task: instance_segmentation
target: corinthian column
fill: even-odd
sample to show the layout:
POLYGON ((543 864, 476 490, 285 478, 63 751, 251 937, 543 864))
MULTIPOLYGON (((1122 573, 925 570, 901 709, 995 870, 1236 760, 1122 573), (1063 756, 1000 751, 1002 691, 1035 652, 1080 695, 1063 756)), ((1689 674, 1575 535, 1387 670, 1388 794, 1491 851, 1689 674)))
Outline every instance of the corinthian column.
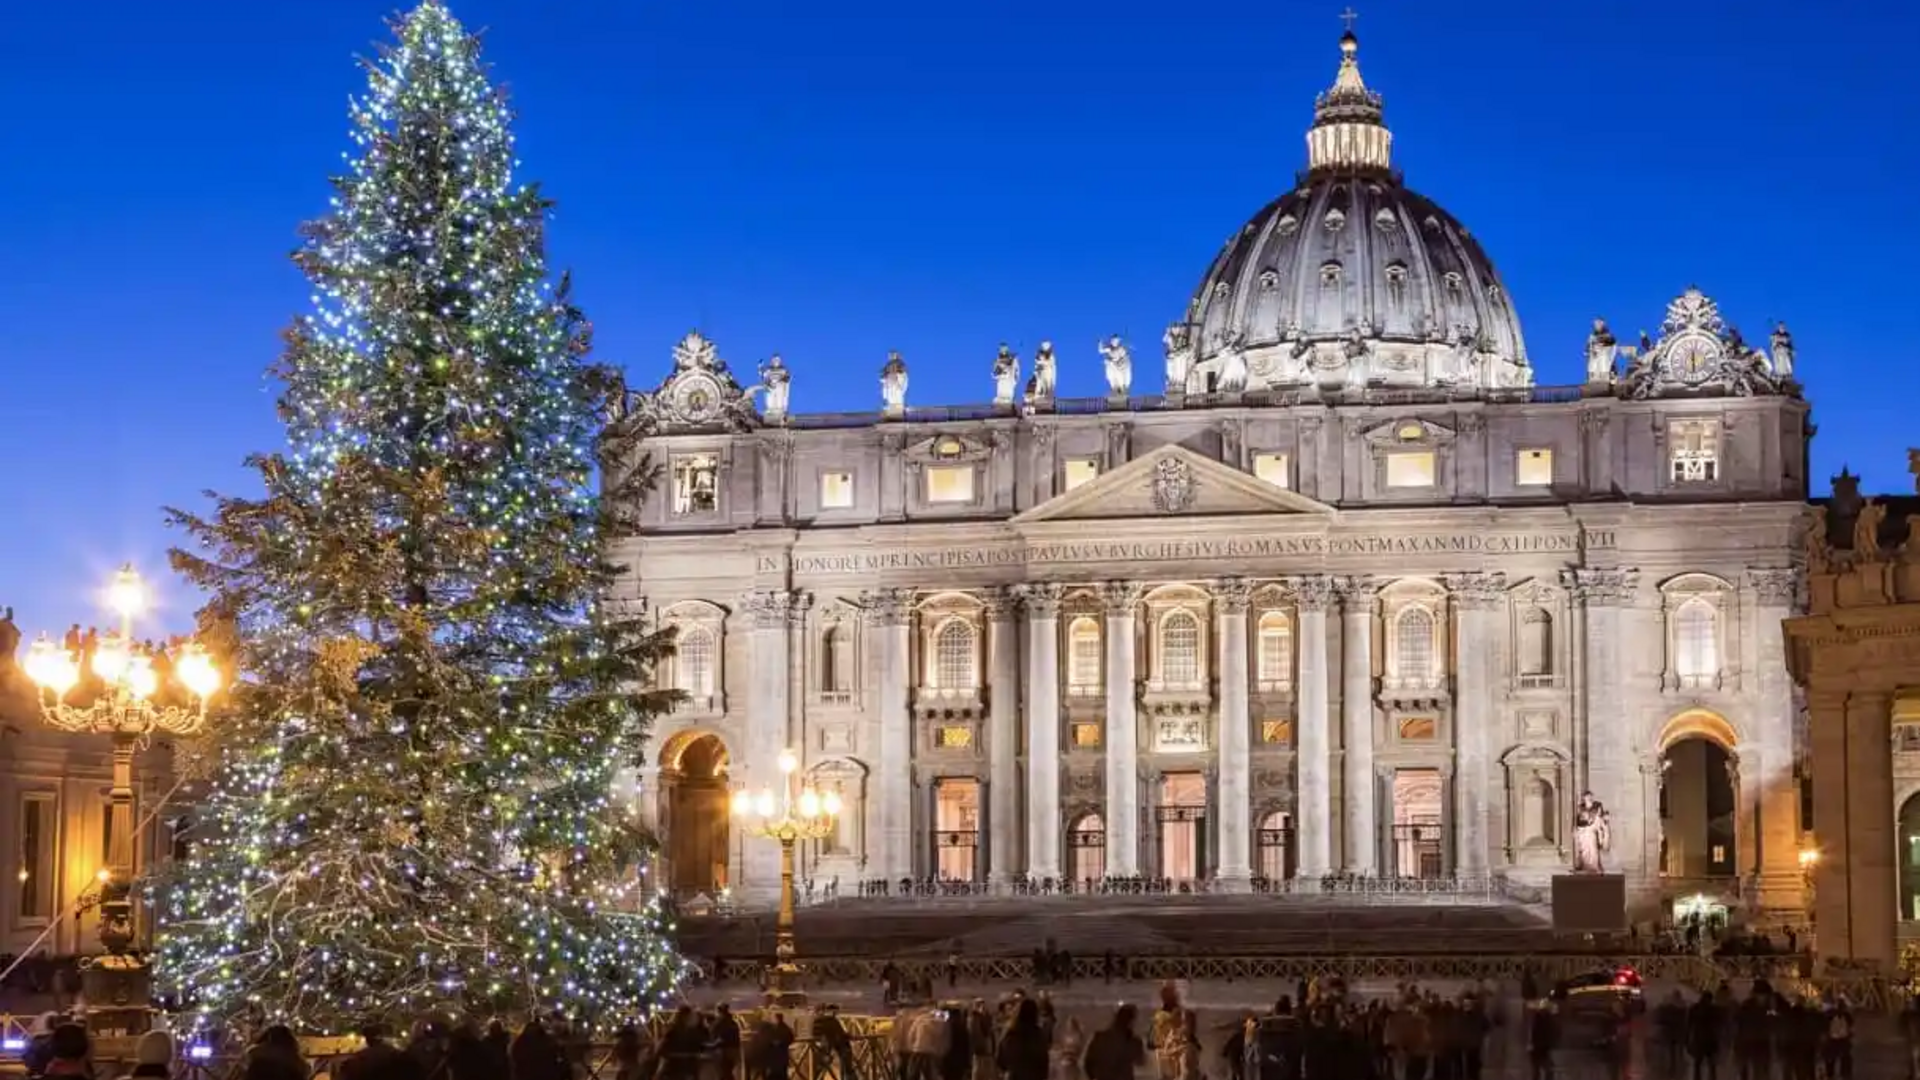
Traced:
POLYGON ((1299 616, 1299 652, 1298 727, 1296 741, 1297 773, 1296 833, 1300 850, 1296 869, 1301 877, 1316 878, 1330 872, 1332 847, 1331 764, 1326 609, 1332 597, 1332 583, 1327 577, 1315 575, 1291 580, 1299 616))
POLYGON ((1456 616, 1457 659, 1454 712, 1456 755, 1454 790, 1457 798, 1455 831, 1457 873, 1468 878, 1484 876, 1489 868, 1489 751, 1494 720, 1493 647, 1499 636, 1499 606, 1504 602, 1507 582, 1504 573, 1467 573, 1446 576, 1456 616))
MULTIPOLYGON (((735 779, 744 778, 752 788, 767 788, 778 792, 786 779, 776 768, 781 752, 787 748, 789 708, 789 617, 793 601, 792 594, 784 590, 765 590, 748 593, 743 606, 751 621, 745 742, 740 759, 746 769, 735 771, 735 779)), ((779 884, 779 853, 776 844, 749 844, 744 847, 740 887, 749 896, 763 900, 777 895, 779 884)))
POLYGON ((1741 752, 1743 776, 1755 789, 1757 806, 1741 806, 1742 825, 1757 835, 1755 865, 1740 868, 1743 873, 1757 873, 1760 881, 1762 909, 1802 908, 1802 873, 1798 861, 1799 839, 1799 798, 1794 771, 1794 695, 1786 666, 1783 621, 1792 615, 1797 583, 1796 572, 1788 568, 1749 570, 1747 583, 1755 595, 1755 629, 1760 695, 1753 744, 1741 752))
POLYGON ((1217 879, 1227 890, 1246 891, 1251 881, 1250 738, 1247 612, 1252 588, 1243 580, 1231 579, 1217 583, 1214 592, 1219 624, 1220 672, 1217 807, 1219 845, 1217 879))
POLYGON ((989 629, 989 720, 988 851, 991 883, 1007 883, 1016 871, 1018 803, 1019 701, 1019 654, 1015 599, 1006 590, 995 590, 986 597, 985 611, 989 629))
POLYGON ((1369 876, 1378 872, 1377 786, 1374 769, 1374 699, 1372 650, 1374 610, 1379 586, 1371 577, 1357 576, 1344 579, 1339 585, 1343 611, 1343 709, 1345 854, 1348 871, 1369 876))
POLYGON ((1034 880, 1061 877, 1060 843, 1063 825, 1060 816, 1059 630, 1058 621, 1061 587, 1052 583, 1020 586, 1018 592, 1028 616, 1027 749, 1027 782, 1028 876, 1034 880))
MULTIPOLYGON (((1610 810, 1611 846, 1604 863, 1607 869, 1643 879, 1651 875, 1645 848, 1646 826, 1639 770, 1627 728, 1622 687, 1626 678, 1622 660, 1624 609, 1630 605, 1639 582, 1637 569, 1578 569, 1565 572, 1562 579, 1572 587, 1583 615, 1584 667, 1578 702, 1585 714, 1584 745, 1577 742, 1574 751, 1585 767, 1586 787, 1610 810)), ((1634 882, 1628 881, 1631 902, 1634 882)))
POLYGON ((863 594, 862 603, 874 631, 875 671, 878 729, 874 745, 875 767, 868 833, 873 839, 872 857, 875 876, 895 881, 912 875, 911 736, 909 669, 912 590, 882 589, 863 594))
POLYGON ((1138 730, 1135 697, 1135 613, 1145 590, 1139 585, 1115 582, 1100 588, 1105 610, 1106 701, 1107 719, 1105 731, 1106 871, 1111 875, 1130 876, 1139 874, 1138 730))

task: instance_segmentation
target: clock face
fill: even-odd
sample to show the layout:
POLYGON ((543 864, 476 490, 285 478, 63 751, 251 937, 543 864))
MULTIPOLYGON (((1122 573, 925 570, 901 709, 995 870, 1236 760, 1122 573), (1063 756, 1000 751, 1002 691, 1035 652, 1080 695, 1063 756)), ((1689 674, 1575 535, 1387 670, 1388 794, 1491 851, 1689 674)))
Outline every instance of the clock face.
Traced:
POLYGON ((1669 350, 1669 365, 1674 374, 1680 379, 1691 382, 1704 378, 1717 358, 1718 351, 1712 342, 1700 337, 1689 336, 1674 343, 1669 350))

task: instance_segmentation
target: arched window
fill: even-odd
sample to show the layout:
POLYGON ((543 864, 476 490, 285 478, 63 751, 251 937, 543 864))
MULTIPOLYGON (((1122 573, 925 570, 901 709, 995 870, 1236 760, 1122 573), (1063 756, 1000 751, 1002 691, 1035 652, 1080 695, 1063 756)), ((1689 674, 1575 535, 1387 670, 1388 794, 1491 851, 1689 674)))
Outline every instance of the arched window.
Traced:
POLYGON ((710 698, 714 695, 715 641, 711 630, 701 627, 683 629, 678 637, 676 664, 677 688, 696 699, 710 698))
POLYGON ((1673 631, 1676 673, 1684 685, 1695 685, 1713 680, 1719 673, 1717 613, 1712 604, 1705 599, 1695 598, 1683 602, 1673 615, 1673 631))
POLYGON ((1293 832, 1290 816, 1286 811, 1275 810, 1266 814, 1261 820, 1257 838, 1257 874, 1271 882, 1277 883, 1293 877, 1293 861, 1291 856, 1293 845, 1293 832))
POLYGON ((1539 608, 1529 608, 1522 614, 1520 644, 1520 674, 1524 677, 1549 677, 1553 672, 1552 652, 1553 646, 1552 619, 1548 612, 1539 608))
POLYGON ((848 692, 851 688, 850 651, 848 643, 849 632, 847 628, 839 625, 828 625, 822 632, 820 647, 820 689, 825 694, 840 694, 848 692))
POLYGON ((976 635, 972 626, 965 619, 951 618, 941 625, 935 635, 933 685, 941 689, 962 689, 975 687, 977 670, 976 655, 976 635))
POLYGON ((1414 605, 1404 609, 1396 620, 1396 662, 1397 674, 1402 680, 1425 681, 1433 679, 1435 675, 1435 624, 1433 614, 1424 606, 1414 605))
POLYGON ((1278 612, 1270 612, 1261 616, 1257 630, 1257 678, 1262 685, 1285 685, 1291 682, 1292 659, 1291 650, 1291 624, 1286 615, 1278 612))
POLYGON ((1191 613, 1183 609, 1172 612, 1161 623, 1160 638, 1161 679, 1170 686, 1196 686, 1202 679, 1200 656, 1200 628, 1198 622, 1191 613))
POLYGON ((1082 616, 1072 620, 1069 629, 1069 685, 1077 691, 1085 693, 1092 692, 1099 687, 1101 679, 1102 645, 1100 625, 1094 617, 1082 616))

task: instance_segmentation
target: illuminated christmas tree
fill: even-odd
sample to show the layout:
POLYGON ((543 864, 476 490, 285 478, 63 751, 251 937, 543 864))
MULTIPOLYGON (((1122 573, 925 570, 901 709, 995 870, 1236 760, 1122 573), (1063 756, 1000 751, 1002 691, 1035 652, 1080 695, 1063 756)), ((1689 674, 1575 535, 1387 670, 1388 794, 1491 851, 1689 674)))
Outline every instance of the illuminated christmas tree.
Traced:
POLYGON ((605 547, 625 531, 623 482, 595 487, 596 465, 622 459, 613 373, 588 362, 590 326, 546 275, 543 197, 515 181, 509 107, 480 62, 478 44, 437 0, 428 0, 393 25, 398 39, 369 64, 371 91, 352 108, 356 152, 325 217, 307 225, 296 261, 312 281, 315 311, 293 323, 276 366, 288 448, 252 459, 265 487, 260 499, 219 498, 212 514, 171 513, 199 544, 175 555, 176 567, 213 596, 203 619, 227 632, 241 679, 216 727, 211 789, 196 807, 188 858, 156 884, 160 981, 205 1023, 248 1017, 333 1032, 371 1016, 398 1021, 439 1009, 520 1012, 557 1008, 604 1023, 660 1002, 681 974, 650 885, 636 872, 649 843, 614 798, 615 771, 637 758, 650 721, 671 699, 642 689, 666 644, 605 602, 615 574, 605 547))

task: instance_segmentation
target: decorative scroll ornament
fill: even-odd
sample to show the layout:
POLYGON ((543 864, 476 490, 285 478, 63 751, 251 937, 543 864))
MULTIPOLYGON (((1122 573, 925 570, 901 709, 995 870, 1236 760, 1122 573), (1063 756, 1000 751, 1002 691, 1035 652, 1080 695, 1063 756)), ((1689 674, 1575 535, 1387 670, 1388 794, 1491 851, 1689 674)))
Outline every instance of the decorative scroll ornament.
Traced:
POLYGON ((1291 578, 1288 582, 1297 606, 1303 611, 1324 611, 1334 596, 1334 580, 1321 574, 1291 578))
POLYGON ((1241 578, 1225 578, 1213 583, 1213 595, 1220 610, 1228 614, 1243 614, 1248 610, 1253 590, 1250 583, 1241 578))
MULTIPOLYGON (((674 371, 654 392, 630 394, 625 411, 646 431, 746 430, 758 426, 761 418, 753 403, 753 390, 742 387, 719 356, 714 343, 695 330, 687 334, 673 349, 674 371)), ((786 385, 783 371, 773 377, 779 380, 780 407, 784 413, 786 385)))
POLYGON ((793 594, 783 590, 765 590, 748 593, 745 597, 743 606, 757 629, 774 629, 787 627, 793 603, 793 594))
POLYGON ((1165 514, 1182 513, 1192 507, 1197 495, 1197 485, 1190 466, 1185 460, 1175 457, 1165 457, 1155 464, 1150 484, 1153 505, 1158 512, 1165 514))
POLYGON ((869 621, 876 626, 901 626, 910 621, 913 605, 913 591, 909 589, 890 588, 869 591, 861 594, 860 603, 869 621))
POLYGON ((1665 397, 1774 395, 1792 392, 1792 378, 1776 374, 1770 355, 1747 344, 1738 331, 1724 322, 1715 303, 1696 288, 1690 288, 1669 304, 1658 343, 1646 342, 1631 353, 1631 362, 1620 382, 1620 396, 1636 399, 1665 397))
POLYGON ((1443 579, 1456 605, 1464 609, 1491 610, 1504 601, 1507 589, 1506 575, 1502 572, 1485 573, 1470 572, 1445 575, 1443 579))
POLYGON ((1791 568, 1749 568, 1748 580, 1755 593, 1758 603, 1764 606, 1779 607, 1791 606, 1796 598, 1799 574, 1791 568))

